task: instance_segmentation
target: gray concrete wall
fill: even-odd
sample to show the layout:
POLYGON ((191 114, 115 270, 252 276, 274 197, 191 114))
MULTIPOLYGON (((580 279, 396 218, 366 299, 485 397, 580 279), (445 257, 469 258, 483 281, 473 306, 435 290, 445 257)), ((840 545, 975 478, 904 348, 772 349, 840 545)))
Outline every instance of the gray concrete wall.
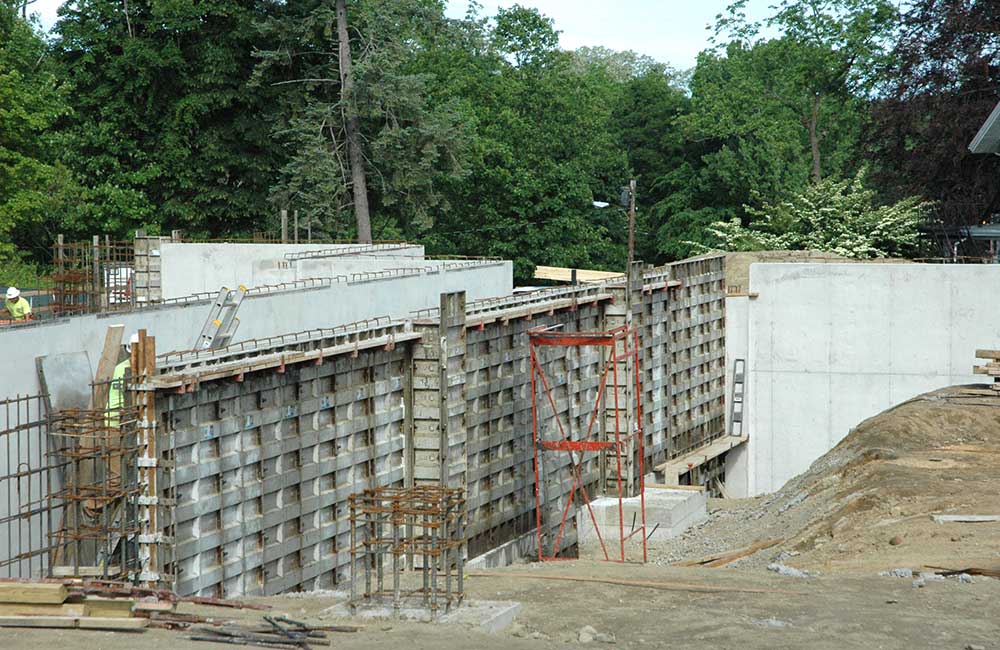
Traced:
MULTIPOLYGON (((839 442, 855 425, 893 405, 927 391, 954 384, 978 383, 973 371, 975 349, 995 347, 1000 336, 1000 303, 993 299, 1000 291, 1000 267, 971 265, 867 264, 752 264, 749 288, 760 295, 750 301, 746 323, 749 345, 746 407, 749 439, 747 482, 750 495, 774 491, 839 442)), ((729 333, 742 326, 736 318, 729 318, 729 333)))
MULTIPOLYGON (((209 291, 217 291, 220 286, 234 288, 240 285, 253 286, 291 281, 307 277, 325 277, 344 273, 344 271, 329 271, 319 275, 301 276, 296 273, 295 263, 286 258, 286 254, 331 251, 355 252, 360 256, 372 251, 391 251, 393 256, 418 260, 423 258, 424 248, 417 245, 380 245, 373 248, 360 245, 302 244, 189 243, 165 241, 159 244, 160 281, 163 300, 209 291)), ((342 258, 331 257, 325 267, 336 268, 335 261, 342 258)), ((363 269, 378 270, 384 267, 363 269)))
MULTIPOLYGON (((330 327, 378 316, 407 317, 411 311, 438 305, 441 292, 464 290, 473 299, 509 294, 512 287, 511 264, 502 262, 473 266, 462 266, 411 271, 409 275, 378 277, 369 280, 339 281, 315 289, 294 289, 246 298, 239 311, 240 325, 235 341, 263 337, 315 328, 330 327)), ((83 350, 87 352, 94 366, 99 357, 107 326, 117 323, 125 324, 125 338, 142 327, 155 337, 158 352, 191 348, 205 321, 211 303, 202 301, 191 304, 170 305, 112 314, 90 315, 37 323, 33 325, 0 329, 0 349, 4 349, 4 363, 0 365, 0 397, 38 393, 39 388, 35 366, 35 357, 83 350)))

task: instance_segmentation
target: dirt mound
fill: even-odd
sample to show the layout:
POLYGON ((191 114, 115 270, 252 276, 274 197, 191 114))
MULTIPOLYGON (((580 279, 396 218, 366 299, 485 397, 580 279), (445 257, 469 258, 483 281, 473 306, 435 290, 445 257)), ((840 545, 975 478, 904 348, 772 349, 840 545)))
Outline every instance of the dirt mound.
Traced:
POLYGON ((662 547, 661 562, 690 558, 767 539, 783 538, 783 543, 733 565, 761 565, 776 559, 795 567, 824 572, 881 570, 899 567, 949 566, 1000 568, 1000 523, 934 523, 930 514, 1000 514, 1000 399, 981 386, 958 386, 927 393, 892 408, 858 425, 843 441, 773 495, 734 502, 712 501, 712 515, 706 523, 662 547))

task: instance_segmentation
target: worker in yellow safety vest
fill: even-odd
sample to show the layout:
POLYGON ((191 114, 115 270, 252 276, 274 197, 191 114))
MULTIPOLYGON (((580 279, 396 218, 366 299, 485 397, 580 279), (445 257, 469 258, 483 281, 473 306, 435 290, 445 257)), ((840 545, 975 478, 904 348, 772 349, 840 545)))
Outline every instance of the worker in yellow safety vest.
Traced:
POLYGON ((109 426, 117 428, 119 421, 118 411, 125 406, 126 375, 130 369, 131 361, 131 352, 132 346, 138 343, 138 333, 131 335, 128 343, 123 345, 119 363, 115 367, 108 393, 108 400, 107 405, 109 426))
POLYGON ((24 321, 32 319, 32 312, 31 307, 28 301, 20 296, 20 292, 16 287, 10 286, 6 292, 6 297, 4 305, 10 317, 10 320, 17 321, 24 321))

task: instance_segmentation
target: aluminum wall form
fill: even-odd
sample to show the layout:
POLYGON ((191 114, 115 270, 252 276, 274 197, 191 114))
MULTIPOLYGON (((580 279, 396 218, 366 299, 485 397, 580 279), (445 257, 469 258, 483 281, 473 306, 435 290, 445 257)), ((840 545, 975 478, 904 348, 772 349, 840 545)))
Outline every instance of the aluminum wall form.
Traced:
MULTIPOLYGON (((479 555, 535 528, 535 513, 531 393, 528 330, 537 327, 560 326, 563 331, 591 331, 604 329, 604 303, 597 302, 490 323, 467 329, 465 380, 467 476, 466 481, 469 510, 469 556, 479 555)), ((583 439, 600 380, 603 349, 549 347, 539 350, 539 359, 555 397, 556 414, 569 426, 572 439, 583 439)), ((572 484, 569 458, 565 452, 546 452, 540 469, 543 486, 543 524, 558 525, 572 484)), ((552 409, 539 386, 539 429, 544 439, 559 439, 552 409)), ((586 453, 582 478, 591 499, 596 496, 601 464, 596 453, 586 453)), ((576 543, 575 531, 569 530, 564 536, 562 551, 576 543)), ((599 440, 600 426, 592 437, 599 440)))
POLYGON ((668 308, 669 359, 666 367, 669 389, 665 395, 668 435, 666 458, 674 458, 701 446, 725 433, 725 256, 721 254, 686 260, 669 265, 671 278, 682 284, 671 292, 668 308))
POLYGON ((246 373, 240 379, 221 379, 200 384, 194 392, 157 394, 166 445, 173 449, 175 492, 174 524, 176 588, 179 593, 215 596, 268 595, 303 589, 331 588, 346 577, 350 559, 347 497, 366 488, 404 485, 405 380, 409 358, 408 343, 391 349, 373 348, 304 363, 246 373))

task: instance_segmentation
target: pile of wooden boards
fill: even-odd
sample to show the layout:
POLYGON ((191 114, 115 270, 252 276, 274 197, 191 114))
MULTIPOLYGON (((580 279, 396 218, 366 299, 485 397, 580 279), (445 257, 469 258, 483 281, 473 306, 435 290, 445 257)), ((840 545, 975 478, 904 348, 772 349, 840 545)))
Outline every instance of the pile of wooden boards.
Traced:
POLYGON ((175 604, 170 600, 161 600, 155 592, 138 595, 100 583, 87 583, 80 581, 59 579, 36 581, 6 579, 0 582, 0 627, 25 627, 70 628, 133 631, 143 631, 149 622, 142 612, 172 610, 175 604))
POLYGON ((1000 394, 1000 350, 984 349, 977 349, 975 355, 977 359, 983 359, 989 361, 985 364, 980 366, 974 366, 973 370, 974 374, 979 374, 988 375, 993 378, 992 389, 1000 394))
POLYGON ((209 597, 180 597, 169 589, 152 589, 137 587, 127 582, 77 578, 32 580, 0 577, 0 627, 72 628, 129 631, 142 631, 148 627, 185 630, 196 624, 225 625, 228 620, 197 614, 176 611, 179 602, 218 607, 267 610, 271 606, 209 597))

